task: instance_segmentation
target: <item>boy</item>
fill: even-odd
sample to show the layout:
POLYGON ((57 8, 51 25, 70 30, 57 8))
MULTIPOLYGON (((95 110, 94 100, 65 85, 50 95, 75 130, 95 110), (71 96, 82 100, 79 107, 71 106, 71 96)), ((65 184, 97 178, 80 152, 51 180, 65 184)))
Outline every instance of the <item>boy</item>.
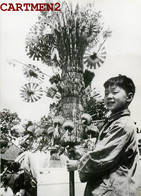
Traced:
MULTIPOLYGON (((139 189, 141 185, 141 178, 139 166, 139 157, 137 145, 136 140, 136 129, 134 124, 130 118, 130 113, 128 107, 132 100, 134 96, 135 92, 135 85, 131 79, 123 75, 119 75, 119 76, 111 78, 104 83, 105 91, 105 103, 108 109, 111 113, 107 119, 100 133, 94 150, 84 155, 79 161, 77 165, 78 170, 81 182, 88 182, 85 189, 84 196, 141 196, 141 193, 139 193, 139 189)), ((68 171, 72 171, 72 169, 76 169, 76 165, 71 165, 70 161, 67 165, 68 171)))

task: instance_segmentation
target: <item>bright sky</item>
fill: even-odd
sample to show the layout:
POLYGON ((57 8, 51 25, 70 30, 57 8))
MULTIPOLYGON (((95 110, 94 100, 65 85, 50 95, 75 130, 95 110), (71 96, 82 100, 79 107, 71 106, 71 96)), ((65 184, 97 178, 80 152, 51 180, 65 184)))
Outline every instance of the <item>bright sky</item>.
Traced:
MULTIPOLYGON (((139 0, 96 0, 96 9, 102 11, 106 25, 112 30, 112 37, 106 41, 106 47, 107 55, 106 60, 101 68, 95 70, 95 76, 93 84, 98 90, 103 91, 103 83, 110 77, 120 74, 124 74, 132 78, 136 86, 136 95, 130 107, 133 119, 138 122, 138 124, 141 128, 141 57, 141 1, 139 0)), ((47 114, 49 109, 49 104, 53 101, 45 96, 36 103, 24 103, 20 97, 19 90, 27 81, 22 73, 22 66, 18 63, 15 68, 7 63, 8 60, 15 59, 24 63, 30 63, 35 65, 48 74, 52 74, 51 69, 39 62, 33 61, 26 56, 25 49, 25 37, 31 27, 37 19, 38 12, 2 12, 1 10, 0 15, 0 84, 0 99, 1 97, 0 109, 7 108, 14 112, 17 112, 22 119, 39 120, 41 116, 47 114)), ((31 0, 35 3, 45 2, 43 0, 31 0)), ((43 84, 43 89, 48 83, 48 77, 43 84)), ((90 2, 87 0, 78 0, 80 3, 85 2, 90 2)), ((21 1, 20 2, 32 2, 29 0, 21 1)), ((8 0, 2 1, 5 2, 9 2, 8 0)))

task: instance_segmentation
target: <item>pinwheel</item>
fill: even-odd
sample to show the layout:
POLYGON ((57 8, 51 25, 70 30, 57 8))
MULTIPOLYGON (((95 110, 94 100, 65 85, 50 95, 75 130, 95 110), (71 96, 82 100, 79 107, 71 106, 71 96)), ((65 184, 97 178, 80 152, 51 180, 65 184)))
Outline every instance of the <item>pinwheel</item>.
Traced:
POLYGON ((23 98, 24 101, 29 102, 33 102, 37 101, 41 98, 43 94, 43 90, 42 89, 38 84, 34 83, 29 83, 25 84, 25 85, 21 87, 21 93, 20 93, 22 98, 23 98))
POLYGON ((99 48, 93 47, 88 47, 85 52, 83 58, 83 62, 85 67, 86 66, 87 68, 94 69, 95 69, 99 67, 104 63, 106 56, 106 51, 104 46, 100 46, 99 48))
POLYGON ((31 64, 28 64, 28 66, 24 66, 23 69, 24 74, 30 82, 40 82, 41 83, 44 79, 44 75, 40 70, 40 69, 35 66, 31 64))

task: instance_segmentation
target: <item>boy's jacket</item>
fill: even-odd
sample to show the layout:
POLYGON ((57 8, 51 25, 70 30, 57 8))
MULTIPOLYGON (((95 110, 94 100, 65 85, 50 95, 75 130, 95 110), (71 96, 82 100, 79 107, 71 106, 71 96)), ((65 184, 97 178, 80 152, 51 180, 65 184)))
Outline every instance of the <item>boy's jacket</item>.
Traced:
POLYGON ((78 167, 79 174, 81 182, 87 182, 84 196, 141 196, 138 192, 141 187, 141 177, 140 173, 141 171, 139 161, 139 157, 137 144, 136 137, 136 128, 134 124, 130 118, 130 114, 129 110, 124 110, 119 112, 114 115, 109 117, 101 130, 94 150, 84 155, 80 160, 78 167))

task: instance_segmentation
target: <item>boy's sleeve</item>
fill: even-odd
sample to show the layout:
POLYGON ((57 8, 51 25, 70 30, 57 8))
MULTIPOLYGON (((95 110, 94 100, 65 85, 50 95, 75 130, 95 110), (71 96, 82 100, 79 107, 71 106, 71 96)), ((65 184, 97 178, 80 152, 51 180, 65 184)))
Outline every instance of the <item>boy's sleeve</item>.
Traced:
POLYGON ((126 146, 128 141, 129 141, 130 135, 127 131, 128 128, 123 127, 120 123, 116 123, 112 128, 105 136, 105 138, 97 143, 97 144, 94 150, 84 155, 80 160, 78 165, 78 169, 81 182, 85 182, 88 181, 89 177, 94 176, 100 172, 101 173, 105 172, 106 170, 110 168, 114 165, 116 165, 118 161, 120 156, 124 150, 125 146, 126 146))

